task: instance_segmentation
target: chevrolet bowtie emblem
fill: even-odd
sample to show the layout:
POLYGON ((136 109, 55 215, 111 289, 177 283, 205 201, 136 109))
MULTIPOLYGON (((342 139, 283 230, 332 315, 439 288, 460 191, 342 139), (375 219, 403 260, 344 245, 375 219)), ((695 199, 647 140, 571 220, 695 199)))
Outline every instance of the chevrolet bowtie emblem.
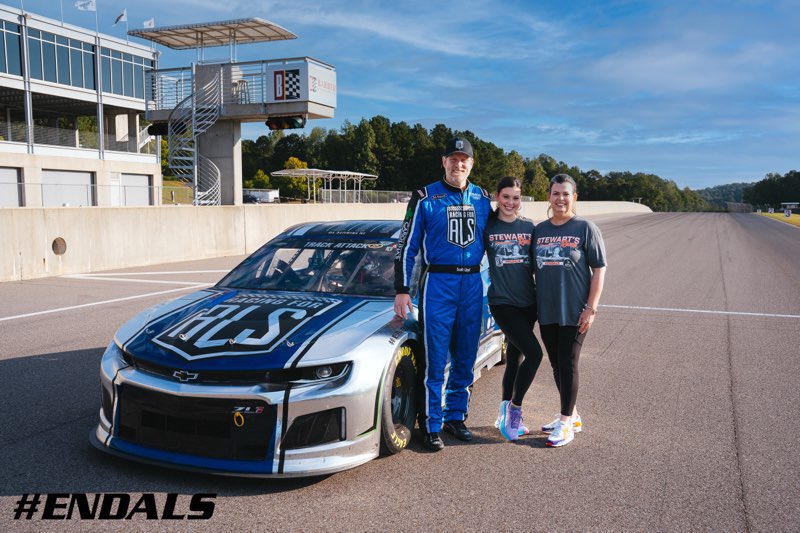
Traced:
POLYGON ((174 371, 172 375, 176 379, 181 382, 187 382, 195 380, 199 377, 199 373, 194 373, 183 370, 178 371, 174 371))

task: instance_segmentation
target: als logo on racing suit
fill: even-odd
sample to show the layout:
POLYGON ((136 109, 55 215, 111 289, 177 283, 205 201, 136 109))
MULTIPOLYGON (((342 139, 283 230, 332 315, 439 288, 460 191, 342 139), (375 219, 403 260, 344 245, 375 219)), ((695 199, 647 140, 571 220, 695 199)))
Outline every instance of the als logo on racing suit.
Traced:
POLYGON ((460 247, 465 248, 475 241, 476 223, 476 213, 473 205, 455 205, 451 206, 447 206, 447 241, 460 247))
POLYGON ((230 299, 209 309, 197 312, 152 339, 154 343, 189 360, 235 355, 252 355, 269 353, 290 335, 314 317, 322 314, 341 303, 338 299, 319 297, 290 297, 248 296, 242 295, 230 299))

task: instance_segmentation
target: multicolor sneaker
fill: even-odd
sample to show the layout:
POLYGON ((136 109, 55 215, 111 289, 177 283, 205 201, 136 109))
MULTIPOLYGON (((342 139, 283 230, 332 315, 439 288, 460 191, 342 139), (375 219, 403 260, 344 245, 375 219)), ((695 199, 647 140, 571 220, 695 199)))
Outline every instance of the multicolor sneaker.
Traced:
POLYGON ((563 446, 571 442, 574 438, 575 433, 571 421, 567 421, 565 422, 558 419, 549 436, 546 443, 550 447, 558 447, 563 446))
POLYGON ((510 402, 507 402, 505 411, 501 417, 500 424, 500 431, 502 436, 508 440, 513 441, 518 440, 519 436, 519 427, 522 416, 522 412, 521 408, 513 408, 510 402))
MULTIPOLYGON (((582 431, 582 421, 580 415, 576 413, 576 414, 571 417, 573 424, 573 429, 574 433, 578 433, 582 431)), ((556 418, 551 422, 542 426, 541 427, 541 431, 548 434, 552 432, 556 424, 561 418, 556 414, 556 418)))
MULTIPOLYGON (((510 401, 501 401, 499 413, 497 418, 494 423, 494 427, 500 429, 500 421, 506 409, 506 405, 510 401)), ((524 425, 524 422, 521 418, 518 433, 518 435, 521 436, 530 434, 529 428, 524 425)))

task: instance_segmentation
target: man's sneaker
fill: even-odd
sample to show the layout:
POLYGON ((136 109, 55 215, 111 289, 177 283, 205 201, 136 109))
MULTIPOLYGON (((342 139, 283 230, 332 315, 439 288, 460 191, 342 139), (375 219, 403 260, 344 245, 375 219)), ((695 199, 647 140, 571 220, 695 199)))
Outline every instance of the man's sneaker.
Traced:
POLYGON ((502 436, 508 440, 513 441, 518 440, 519 436, 519 427, 522 417, 522 412, 521 408, 513 408, 510 402, 507 402, 506 409, 501 418, 500 425, 500 431, 502 436))
POLYGON ((423 433, 423 446, 429 450, 434 452, 438 452, 444 448, 444 443, 440 437, 439 433, 434 432, 430 433, 423 433))
POLYGON ((574 438, 574 434, 573 424, 569 421, 564 422, 559 419, 556 423, 548 437, 546 444, 551 447, 558 447, 563 446, 571 442, 574 438))
MULTIPOLYGON (((573 429, 574 433, 578 433, 582 431, 582 421, 580 415, 576 413, 576 414, 571 417, 573 424, 573 429)), ((561 418, 557 415, 555 419, 551 422, 542 426, 541 427, 542 432, 550 434, 553 430, 556 424, 561 418)))
MULTIPOLYGON (((506 405, 510 401, 501 401, 499 413, 497 418, 494 423, 494 427, 500 429, 500 421, 505 411, 506 405)), ((521 418, 518 433, 519 436, 528 435, 530 432, 529 428, 525 426, 523 421, 521 418)))
POLYGON ((445 421, 442 426, 444 431, 454 436, 461 441, 469 442, 473 439, 473 435, 466 427, 463 421, 454 420, 452 421, 445 421))

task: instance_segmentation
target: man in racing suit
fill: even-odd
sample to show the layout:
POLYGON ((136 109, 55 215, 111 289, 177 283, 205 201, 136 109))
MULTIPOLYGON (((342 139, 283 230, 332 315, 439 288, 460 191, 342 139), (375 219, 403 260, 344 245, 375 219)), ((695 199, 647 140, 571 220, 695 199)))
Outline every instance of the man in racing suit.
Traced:
POLYGON ((419 308, 424 354, 419 370, 420 382, 418 404, 419 426, 423 433, 423 445, 434 452, 445 446, 439 434, 442 429, 465 441, 472 440, 472 435, 463 423, 467 416, 469 393, 482 323, 483 287, 480 272, 480 265, 484 252, 482 235, 491 209, 489 193, 467 180, 474 162, 472 146, 467 139, 456 137, 448 141, 442 160, 445 171, 444 179, 413 192, 401 231, 395 262, 395 313, 404 319, 413 308, 409 294, 412 273, 417 255, 421 253, 419 308), (450 366, 442 411, 442 389, 449 352, 450 366))

